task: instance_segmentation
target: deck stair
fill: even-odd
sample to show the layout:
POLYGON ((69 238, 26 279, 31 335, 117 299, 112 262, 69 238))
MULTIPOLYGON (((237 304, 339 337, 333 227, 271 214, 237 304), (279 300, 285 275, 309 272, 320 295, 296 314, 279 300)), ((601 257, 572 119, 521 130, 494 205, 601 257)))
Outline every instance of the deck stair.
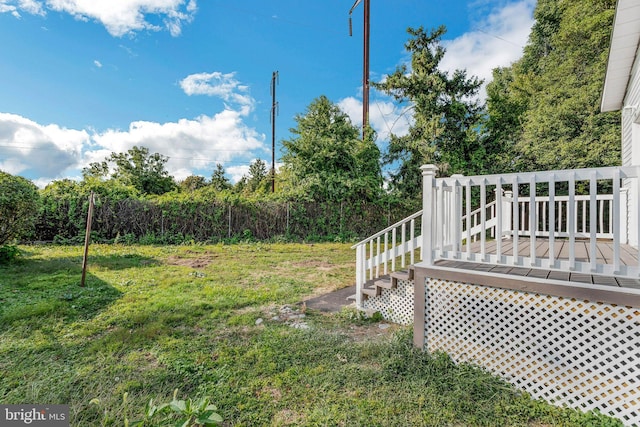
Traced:
POLYGON ((367 281, 364 285, 362 292, 363 298, 366 299, 372 297, 380 296, 383 289, 392 289, 397 288, 398 280, 413 280, 414 275, 414 271, 411 265, 407 271, 396 271, 389 274, 381 276, 378 278, 367 281))

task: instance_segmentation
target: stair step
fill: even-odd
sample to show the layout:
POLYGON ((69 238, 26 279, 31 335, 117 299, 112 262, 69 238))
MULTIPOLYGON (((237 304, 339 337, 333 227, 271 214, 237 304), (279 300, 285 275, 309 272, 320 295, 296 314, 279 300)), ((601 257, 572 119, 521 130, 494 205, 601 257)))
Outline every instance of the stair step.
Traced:
POLYGON ((379 288, 363 288, 362 291, 363 296, 368 297, 374 297, 380 295, 380 294, 378 291, 379 288))
POLYGON ((392 279, 403 280, 411 280, 413 275, 412 276, 411 271, 395 271, 397 272, 392 272, 390 275, 392 279))
POLYGON ((390 280, 380 279, 382 280, 376 280, 374 283, 375 286, 380 288, 387 289, 391 289, 394 287, 395 287, 393 282, 390 280))
POLYGON ((397 271, 393 272, 390 274, 391 280, 393 287, 397 287, 397 284, 398 280, 413 280, 414 276, 414 272, 413 268, 411 268, 407 271, 397 271))

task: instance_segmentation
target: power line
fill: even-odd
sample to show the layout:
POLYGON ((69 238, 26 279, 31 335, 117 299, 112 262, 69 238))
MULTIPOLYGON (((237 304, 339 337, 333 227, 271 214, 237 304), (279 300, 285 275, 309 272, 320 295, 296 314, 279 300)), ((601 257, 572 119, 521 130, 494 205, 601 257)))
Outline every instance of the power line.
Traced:
MULTIPOLYGON (((33 149, 51 149, 51 147, 49 146, 24 145, 3 144, 0 144, 0 147, 18 148, 33 149)), ((246 149, 243 150, 239 149, 203 149, 198 151, 209 152, 244 152, 249 151, 246 149)))

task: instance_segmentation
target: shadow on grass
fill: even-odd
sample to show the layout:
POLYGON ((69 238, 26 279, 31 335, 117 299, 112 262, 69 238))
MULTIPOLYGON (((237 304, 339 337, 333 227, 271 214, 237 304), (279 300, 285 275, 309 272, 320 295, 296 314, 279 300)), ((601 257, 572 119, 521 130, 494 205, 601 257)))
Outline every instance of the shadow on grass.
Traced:
POLYGON ((16 274, 7 279, 0 279, 0 332, 27 322, 33 326, 41 325, 60 320, 67 323, 82 319, 88 319, 94 317, 120 297, 122 293, 104 281, 89 273, 86 277, 86 287, 80 287, 80 272, 59 270, 49 273, 39 272, 31 274, 26 272, 19 273, 16 269, 23 269, 24 265, 19 267, 14 265, 8 268, 0 269, 0 275, 11 270, 16 274))

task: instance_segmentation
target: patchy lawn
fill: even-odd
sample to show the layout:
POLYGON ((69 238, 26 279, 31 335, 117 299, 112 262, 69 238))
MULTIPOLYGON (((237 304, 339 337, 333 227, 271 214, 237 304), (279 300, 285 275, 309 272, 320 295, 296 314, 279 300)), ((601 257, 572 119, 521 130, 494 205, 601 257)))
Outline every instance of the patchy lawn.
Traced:
POLYGON ((210 397, 228 426, 285 425, 387 426, 502 425, 546 426, 622 425, 613 419, 554 407, 530 399, 494 377, 468 365, 455 366, 445 354, 428 355, 411 347, 410 328, 391 327, 385 330, 347 310, 334 316, 305 311, 297 304, 304 298, 353 284, 354 254, 347 244, 252 244, 231 245, 147 246, 92 245, 86 288, 79 288, 82 247, 22 246, 24 256, 20 263, 0 269, 0 403, 70 404, 72 426, 124 425, 122 396, 127 391, 129 417, 138 418, 149 398, 167 403, 177 387, 179 396, 210 397), (299 321, 288 321, 292 313, 299 321), (100 404, 89 404, 96 397, 100 404))

